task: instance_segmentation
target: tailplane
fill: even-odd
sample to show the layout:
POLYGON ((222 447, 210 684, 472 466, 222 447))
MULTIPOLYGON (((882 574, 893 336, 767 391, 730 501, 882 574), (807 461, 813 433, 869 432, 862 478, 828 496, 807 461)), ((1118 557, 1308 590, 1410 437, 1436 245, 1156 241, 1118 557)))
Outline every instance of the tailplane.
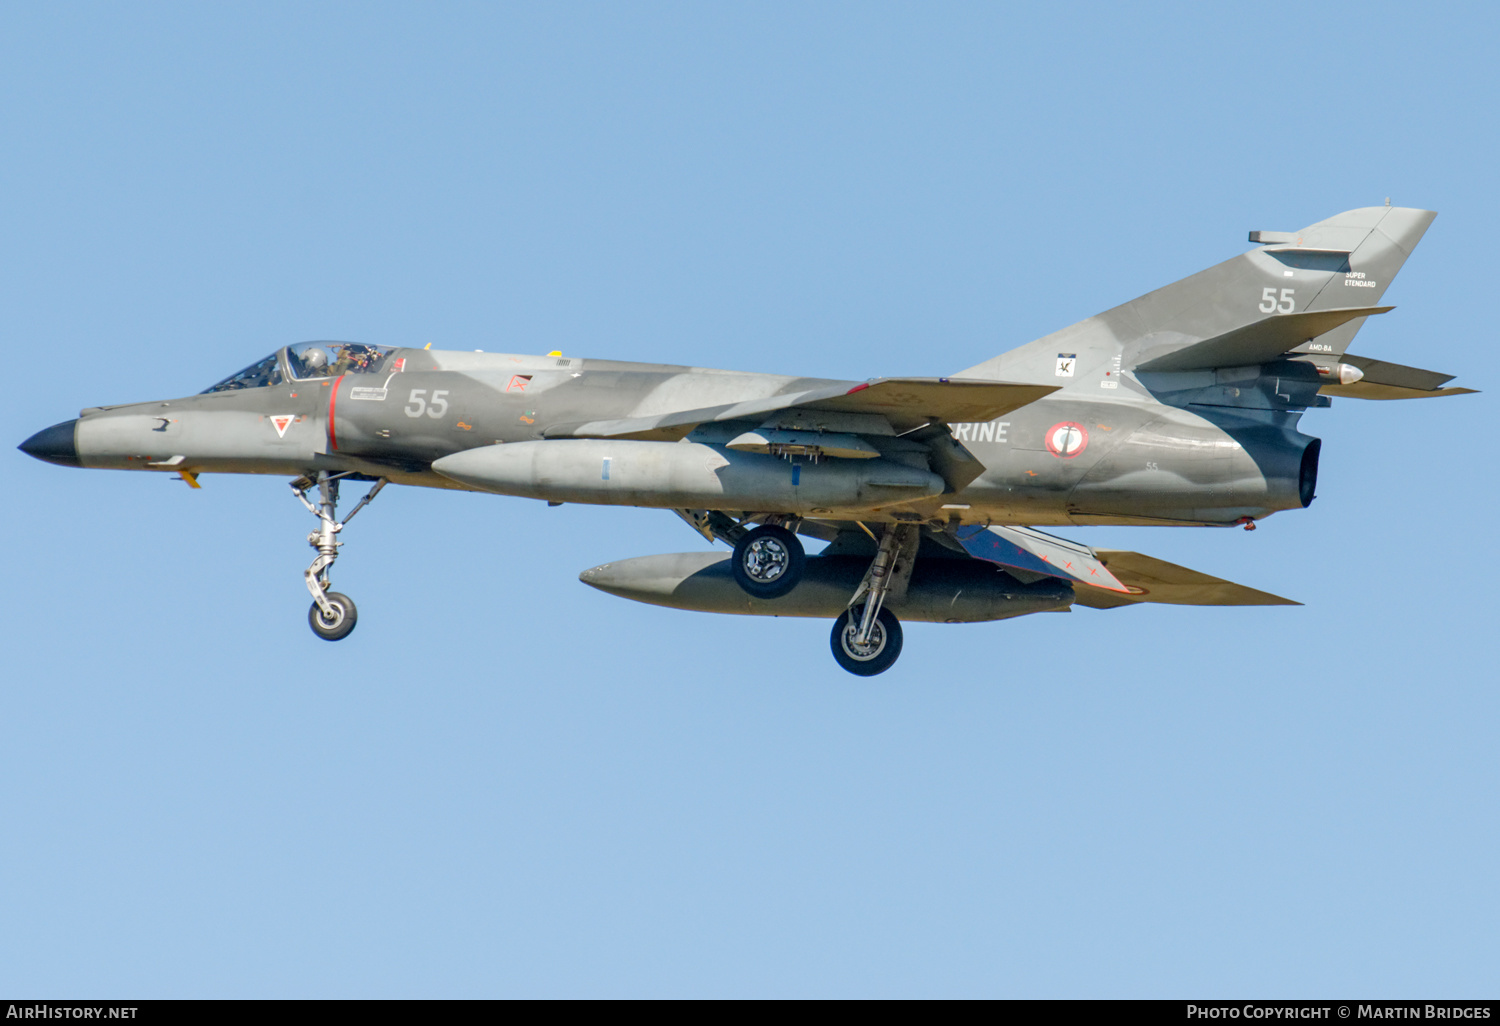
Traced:
POLYGON ((1461 387, 1444 387, 1454 376, 1363 357, 1345 353, 1342 357, 1342 363, 1359 369, 1360 377, 1350 382, 1336 381, 1325 384, 1320 388, 1320 393, 1326 395, 1376 400, 1386 400, 1437 397, 1473 393, 1477 390, 1461 387))

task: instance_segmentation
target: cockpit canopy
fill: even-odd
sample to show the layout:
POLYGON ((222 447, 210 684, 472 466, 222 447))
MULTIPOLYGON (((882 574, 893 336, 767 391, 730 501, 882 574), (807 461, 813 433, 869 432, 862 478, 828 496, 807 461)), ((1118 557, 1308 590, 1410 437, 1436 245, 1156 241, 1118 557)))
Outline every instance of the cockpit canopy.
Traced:
POLYGON ((347 374, 376 373, 383 369, 394 347, 332 341, 312 341, 286 347, 207 389, 203 394, 280 385, 289 376, 297 380, 331 377, 347 374))
POLYGON ((348 373, 374 373, 382 370, 388 356, 395 350, 391 347, 342 342, 307 342, 288 347, 285 351, 288 365, 293 377, 299 379, 334 377, 348 373))
POLYGON ((283 373, 280 366, 279 353, 275 353, 205 390, 203 394, 261 387, 281 384, 283 380, 283 373))

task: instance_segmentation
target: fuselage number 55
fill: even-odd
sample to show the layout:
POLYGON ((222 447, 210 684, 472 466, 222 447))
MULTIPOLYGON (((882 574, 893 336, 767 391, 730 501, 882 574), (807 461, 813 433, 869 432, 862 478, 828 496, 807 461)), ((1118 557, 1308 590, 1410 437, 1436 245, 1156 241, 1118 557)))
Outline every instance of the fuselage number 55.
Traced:
POLYGON ((1294 309, 1294 289, 1288 288, 1281 288, 1278 299, 1277 290, 1273 287, 1267 287, 1263 289, 1261 301, 1258 308, 1262 313, 1291 313, 1294 309))
POLYGON ((449 405, 446 396, 449 390, 432 390, 430 402, 426 397, 427 389, 413 389, 410 393, 409 400, 403 411, 408 417, 417 418, 424 414, 435 419, 440 418, 446 413, 449 405))

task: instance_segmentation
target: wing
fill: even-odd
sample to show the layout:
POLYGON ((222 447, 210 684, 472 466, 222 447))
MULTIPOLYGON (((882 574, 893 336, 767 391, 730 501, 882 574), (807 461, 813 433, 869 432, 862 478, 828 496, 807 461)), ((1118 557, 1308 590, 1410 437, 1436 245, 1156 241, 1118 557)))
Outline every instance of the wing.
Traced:
MULTIPOLYGON (((995 564, 1025 582, 1050 576, 1073 583, 1076 604, 1103 609, 1143 603, 1232 606, 1269 605, 1298 605, 1302 604, 1135 552, 1115 550, 1098 550, 1024 526, 963 527, 952 533, 924 529, 923 536, 951 551, 959 548, 974 559, 995 564)), ((859 542, 860 525, 829 521, 804 521, 801 531, 840 546, 840 536, 859 542)), ((862 544, 855 545, 856 551, 864 551, 862 544)))
POLYGON ((1092 589, 1075 589, 1075 603, 1102 609, 1142 603, 1213 606, 1295 605, 1301 603, 1227 581, 1136 552, 1098 549, 1095 554, 1126 587, 1125 593, 1092 589))
POLYGON ((796 411, 808 414, 809 427, 816 427, 817 413, 881 417, 890 427, 880 426, 873 434, 904 433, 934 423, 990 421, 1058 390, 1056 386, 939 378, 884 378, 851 386, 841 385, 738 403, 674 412, 653 416, 548 427, 545 438, 607 438, 676 441, 703 424, 730 421, 763 421, 780 413, 796 411))

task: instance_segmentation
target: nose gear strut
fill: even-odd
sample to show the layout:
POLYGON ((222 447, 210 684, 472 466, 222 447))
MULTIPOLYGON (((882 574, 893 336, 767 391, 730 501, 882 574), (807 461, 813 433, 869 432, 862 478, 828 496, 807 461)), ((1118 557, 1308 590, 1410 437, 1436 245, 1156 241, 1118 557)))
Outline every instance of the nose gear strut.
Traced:
POLYGON ((330 591, 329 570, 338 557, 338 548, 343 544, 335 537, 353 517, 380 492, 388 480, 380 477, 369 492, 355 505, 341 523, 336 518, 340 479, 353 476, 354 472, 332 473, 322 470, 315 479, 305 476, 295 480, 289 485, 300 502, 320 520, 319 527, 308 535, 308 543, 318 553, 303 575, 313 600, 308 622, 315 633, 325 640, 340 640, 352 631, 357 621, 357 609, 347 596, 330 591), (315 482, 318 486, 319 500, 316 504, 308 499, 307 491, 315 482))

